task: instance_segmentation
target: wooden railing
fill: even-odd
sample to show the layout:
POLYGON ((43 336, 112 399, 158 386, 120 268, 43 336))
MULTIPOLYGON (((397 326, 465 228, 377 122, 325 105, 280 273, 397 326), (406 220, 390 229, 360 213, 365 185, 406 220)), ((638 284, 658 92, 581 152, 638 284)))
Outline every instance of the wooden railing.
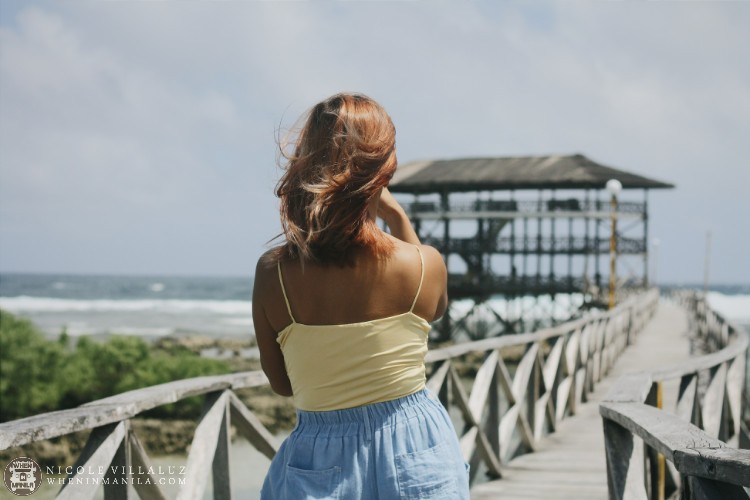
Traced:
POLYGON ((92 402, 73 409, 47 413, 0 424, 0 451, 37 441, 91 429, 88 440, 56 498, 77 500, 93 498, 100 484, 104 486, 105 499, 128 498, 128 484, 132 484, 141 499, 167 499, 161 484, 162 477, 154 477, 151 461, 130 425, 129 419, 142 412, 163 405, 176 402, 191 396, 205 395, 204 408, 193 438, 184 472, 180 477, 180 492, 177 499, 202 499, 210 471, 212 473, 214 499, 231 499, 229 472, 229 423, 259 451, 271 459, 279 448, 276 440, 234 393, 233 389, 256 387, 268 384, 266 376, 259 371, 222 376, 212 376, 187 379, 132 391, 92 402))
POLYGON ((604 426, 609 492, 610 499, 662 499, 678 495, 682 498, 749 498, 742 486, 750 488, 750 451, 746 449, 750 446, 750 436, 743 420, 747 352, 750 341, 747 333, 709 308, 703 298, 695 294, 684 294, 675 298, 690 311, 693 332, 716 352, 693 358, 688 362, 650 372, 627 375, 619 379, 599 407, 604 426), (661 409, 663 383, 678 379, 679 383, 676 406, 671 413, 661 409))
POLYGON ((503 336, 431 350, 425 360, 434 366, 427 386, 449 410, 457 409, 463 424, 457 428, 464 458, 471 466, 472 481, 481 468, 492 478, 502 478, 502 464, 519 454, 534 451, 543 435, 554 431, 558 422, 567 416, 575 414, 577 404, 585 400, 596 384, 609 370, 620 353, 653 315, 658 301, 658 292, 651 290, 631 298, 612 310, 535 332, 503 336), (484 358, 472 381, 460 375, 457 369, 463 356, 480 352, 484 358))
MULTIPOLYGON (((611 207, 609 201, 565 199, 567 200, 493 200, 452 201, 445 211, 439 202, 419 202, 405 203, 404 207, 410 216, 419 216, 424 219, 428 214, 444 216, 451 213, 469 213, 476 214, 481 217, 491 218, 495 215, 507 217, 517 213, 530 214, 564 212, 566 216, 583 212, 589 212, 589 216, 607 217, 611 207)), ((619 201, 617 209, 620 216, 632 214, 639 216, 645 212, 645 204, 641 202, 619 201)))
MULTIPOLYGON (((472 466, 472 479, 482 467, 490 477, 502 477, 502 464, 517 454, 533 450, 543 435, 553 431, 560 420, 576 412, 576 407, 607 372, 619 354, 653 314, 659 296, 654 290, 629 298, 615 309, 532 333, 516 334, 430 350, 425 358, 431 372, 427 385, 464 426, 458 430, 463 456, 472 466), (484 358, 474 376, 462 375, 461 370, 476 364, 471 358, 478 355, 484 358)), ((150 473, 151 461, 131 426, 129 419, 147 410, 197 395, 205 395, 205 405, 193 438, 177 499, 202 498, 211 472, 214 498, 231 499, 229 471, 230 424, 258 450, 271 459, 278 449, 277 441, 232 390, 266 385, 269 381, 261 371, 193 378, 132 391, 92 402, 73 409, 48 413, 0 424, 0 450, 26 445, 32 442, 90 429, 89 439, 56 498, 91 499, 97 490, 92 484, 103 484, 106 499, 128 498, 128 483, 143 499, 165 499, 166 495, 158 479, 150 473), (87 476, 85 481, 75 481, 82 473, 87 476), (136 471, 140 475, 136 482, 133 477, 136 471)))

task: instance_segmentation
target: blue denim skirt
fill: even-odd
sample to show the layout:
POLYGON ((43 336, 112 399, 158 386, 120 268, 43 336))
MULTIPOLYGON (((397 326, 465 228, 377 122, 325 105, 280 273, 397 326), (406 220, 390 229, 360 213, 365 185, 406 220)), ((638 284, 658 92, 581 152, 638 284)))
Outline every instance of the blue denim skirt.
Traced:
POLYGON ((443 405, 427 389, 395 400, 342 410, 320 412, 298 411, 296 427, 282 445, 272 461, 261 492, 262 500, 341 499, 347 500, 388 499, 469 499, 469 482, 468 467, 463 460, 454 428, 443 405))

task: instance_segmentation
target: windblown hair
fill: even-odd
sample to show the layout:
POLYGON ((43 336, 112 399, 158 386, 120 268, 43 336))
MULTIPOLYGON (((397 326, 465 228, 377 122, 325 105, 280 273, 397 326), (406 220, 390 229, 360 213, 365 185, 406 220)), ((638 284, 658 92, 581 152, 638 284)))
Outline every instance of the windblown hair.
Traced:
POLYGON ((367 96, 359 94, 340 93, 332 96, 313 107, 308 113, 304 124, 293 140, 293 153, 281 147, 281 154, 286 161, 285 172, 277 184, 276 193, 280 200, 280 215, 286 242, 279 255, 324 264, 351 264, 352 249, 368 247, 380 256, 387 256, 394 246, 368 215, 369 202, 388 184, 396 169, 395 128, 388 114, 379 104, 367 96))

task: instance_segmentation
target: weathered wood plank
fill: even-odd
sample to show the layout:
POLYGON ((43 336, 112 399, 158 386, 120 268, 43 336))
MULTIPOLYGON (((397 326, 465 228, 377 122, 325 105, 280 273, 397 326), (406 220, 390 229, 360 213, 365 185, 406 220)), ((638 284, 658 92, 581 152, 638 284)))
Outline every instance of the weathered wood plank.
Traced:
POLYGON ((127 392, 92 402, 73 409, 47 413, 0 424, 0 450, 23 445, 35 441, 46 439, 125 420, 149 409, 166 404, 175 402, 190 396, 206 393, 227 388, 253 387, 268 384, 267 379, 261 370, 227 375, 203 377, 181 380, 127 392))
POLYGON ((494 350, 490 353, 477 371, 473 385, 471 389, 471 393, 469 397, 468 406, 476 422, 480 422, 482 418, 482 414, 489 396, 489 390, 494 379, 494 375, 497 365, 498 351, 494 350))
POLYGON ((499 366, 496 362, 496 368, 489 391, 488 406, 488 414, 485 423, 485 434, 495 457, 499 460, 500 454, 500 441, 499 428, 501 415, 499 387, 499 366))
POLYGON ((697 396, 697 375, 687 375, 682 377, 681 378, 676 411, 676 415, 684 421, 694 423, 693 418, 695 411, 695 407, 697 396))
POLYGON ((519 417, 519 411, 520 409, 518 405, 514 405, 502 416, 499 429, 500 441, 500 458, 504 461, 508 455, 510 448, 512 434, 519 417))
POLYGON ((574 396, 571 387, 573 380, 573 376, 568 376, 561 381, 558 386, 557 391, 555 409, 555 419, 557 423, 564 418, 566 410, 569 408, 569 403, 574 396))
POLYGON ((566 374, 570 375, 574 375, 578 367, 578 359, 579 345, 581 330, 577 330, 571 334, 568 339, 565 346, 565 354, 564 358, 565 362, 564 367, 566 374))
POLYGON ((249 441, 256 449, 268 458, 272 459, 278 450, 279 445, 276 439, 263 425, 260 421, 242 402, 234 393, 229 393, 229 405, 231 422, 236 428, 239 434, 249 441))
POLYGON ((549 404, 550 393, 546 392, 540 396, 540 397, 535 403, 534 421, 533 434, 535 442, 537 442, 542 438, 544 431, 544 424, 546 420, 548 402, 549 404))
POLYGON ((727 373, 726 386, 727 398, 731 415, 731 419, 734 425, 730 433, 733 438, 739 440, 741 421, 742 423, 742 405, 743 391, 746 379, 745 375, 746 363, 746 358, 743 356, 738 356, 732 361, 727 373))
POLYGON ((468 404, 468 396, 461 380, 452 364, 449 369, 449 376, 451 379, 451 387, 453 391, 454 405, 459 408, 466 423, 470 425, 476 425, 474 417, 468 404))
POLYGON ((485 352, 490 350, 519 345, 523 345, 541 341, 558 336, 563 335, 569 331, 580 327, 590 321, 592 318, 583 318, 552 327, 544 329, 531 333, 524 333, 507 335, 470 342, 463 343, 443 348, 430 350, 425 357, 425 362, 430 363, 460 356, 473 352, 485 352))
POLYGON ((196 429, 187 460, 185 482, 182 486, 177 496, 177 500, 189 500, 202 497, 208 480, 208 474, 212 469, 211 465, 215 454, 217 442, 219 436, 221 424, 225 414, 228 394, 225 390, 220 393, 215 393, 207 396, 206 405, 207 409, 204 413, 196 429))
POLYGON ((589 359, 578 371, 576 390, 577 398, 577 402, 583 402, 588 401, 588 394, 593 390, 596 385, 593 379, 593 360, 589 359))
POLYGON ((498 377, 498 381, 504 395, 510 406, 514 405, 516 403, 516 399, 513 393, 513 383, 508 369, 501 357, 497 359, 498 365, 496 371, 498 377))
POLYGON ((681 377, 685 375, 712 368, 722 363, 736 358, 739 356, 744 356, 749 344, 748 336, 743 334, 737 336, 733 342, 723 349, 717 352, 705 355, 692 357, 689 361, 675 365, 652 371, 651 373, 654 380, 666 380, 681 377))
POLYGON ((434 394, 439 394, 441 388, 446 378, 447 373, 450 366, 450 359, 442 362, 440 366, 434 373, 426 383, 426 388, 434 394))
POLYGON ((535 343, 530 345, 528 349, 522 358, 517 367, 513 381, 512 387, 513 393, 517 401, 523 400, 535 365, 538 348, 538 344, 535 343))
POLYGON ((687 479, 689 492, 688 497, 695 500, 747 500, 748 496, 742 487, 734 485, 721 483, 698 477, 688 477, 687 479))
POLYGON ((22 446, 31 442, 38 441, 118 422, 130 416, 130 412, 124 411, 121 406, 114 404, 97 408, 97 411, 93 411, 89 408, 80 407, 72 409, 52 412, 0 424, 0 450, 18 446, 22 446))
POLYGON ((130 472, 132 468, 128 435, 130 434, 130 421, 124 421, 120 424, 124 426, 125 434, 118 447, 108 468, 104 477, 105 482, 104 489, 104 500, 128 500, 129 496, 129 490, 128 485, 131 477, 130 472))
POLYGON ((141 500, 167 500, 166 496, 160 487, 156 478, 148 471, 152 470, 152 464, 142 445, 134 432, 128 432, 128 438, 130 445, 131 459, 134 469, 138 471, 138 475, 141 480, 135 482, 134 487, 141 500))
POLYGON ((723 443, 717 439, 713 438, 694 425, 684 421, 676 416, 644 404, 634 403, 618 403, 602 402, 599 407, 601 415, 607 419, 613 420, 632 433, 638 436, 674 463, 673 451, 689 448, 718 448, 725 447, 723 443))
POLYGON ((607 476, 609 495, 610 500, 646 500, 648 496, 646 491, 644 473, 642 465, 643 449, 642 443, 626 428, 611 420, 605 419, 603 423, 607 469, 607 476))
POLYGON ((641 403, 645 401, 652 386, 652 378, 650 374, 645 372, 641 373, 629 374, 620 377, 615 381, 612 387, 606 395, 604 400, 610 402, 636 402, 641 403))
POLYGON ((550 391, 554 384, 555 380, 559 371, 562 355, 563 339, 558 339, 552 347, 549 352, 546 359, 543 364, 543 378, 546 389, 550 391))
POLYGON ((127 422, 121 422, 116 424, 109 424, 93 429, 83 450, 76 461, 61 490, 56 498, 63 500, 83 500, 93 498, 98 488, 92 487, 92 483, 103 480, 106 472, 127 433, 127 422), (80 483, 75 481, 78 470, 86 472, 86 479, 80 483))
POLYGON ((206 376, 187 379, 161 384, 142 389, 133 390, 83 405, 85 407, 92 407, 102 404, 126 404, 137 403, 147 409, 156 405, 174 402, 186 397, 213 392, 223 389, 230 388, 234 389, 259 386, 268 384, 268 379, 262 371, 252 371, 226 375, 206 376))
POLYGON ((460 447, 465 461, 469 462, 477 449, 487 466, 491 474, 501 477, 502 474, 499 459, 495 456, 495 452, 492 445, 481 431, 480 426, 481 420, 481 410, 479 416, 480 418, 476 418, 470 407, 469 399, 462 385, 459 377, 452 365, 449 371, 449 375, 454 392, 454 400, 456 405, 461 410, 468 429, 459 439, 460 447))
MULTIPOLYGON (((219 430, 216 443, 216 448, 212 463, 212 473, 213 495, 214 500, 231 500, 232 495, 231 491, 230 460, 229 456, 231 443, 230 438, 230 405, 228 399, 224 405, 224 411, 219 426, 219 430)), ((228 394, 233 394, 229 391, 228 394)))
POLYGON ((727 370, 726 363, 721 363, 715 371, 704 396, 702 407, 702 417, 703 427, 707 434, 715 438, 720 438, 719 434, 725 417, 724 412, 724 401, 725 395, 727 370))
POLYGON ((658 302, 658 291, 653 290, 648 292, 642 297, 633 297, 626 300, 614 309, 600 313, 594 317, 585 317, 531 333, 522 333, 491 338, 459 344, 443 348, 430 350, 426 355, 425 362, 430 363, 460 356, 473 352, 482 352, 511 346, 528 344, 567 334, 572 331, 579 329, 594 322, 602 321, 619 314, 631 307, 645 307, 649 304, 658 302))
POLYGON ((674 463, 679 472, 684 475, 698 476, 712 480, 750 487, 750 450, 736 449, 724 447, 716 448, 693 447, 674 451, 674 463))

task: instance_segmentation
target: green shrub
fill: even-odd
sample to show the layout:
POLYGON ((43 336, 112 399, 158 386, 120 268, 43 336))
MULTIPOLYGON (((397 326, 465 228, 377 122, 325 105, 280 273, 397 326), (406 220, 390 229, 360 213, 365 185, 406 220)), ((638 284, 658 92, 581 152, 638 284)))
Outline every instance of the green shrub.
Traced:
MULTIPOLYGON (((223 361, 206 359, 185 350, 165 351, 155 350, 142 338, 129 336, 112 336, 105 342, 97 342, 87 337, 80 337, 73 348, 66 332, 62 333, 57 341, 48 340, 31 322, 0 310, 0 421, 7 421, 45 412, 69 408, 126 391, 191 377, 228 373, 230 367, 223 361)), ((165 405, 146 412, 149 416, 169 418, 196 417, 201 405, 201 398, 195 397, 173 404, 165 405)))

